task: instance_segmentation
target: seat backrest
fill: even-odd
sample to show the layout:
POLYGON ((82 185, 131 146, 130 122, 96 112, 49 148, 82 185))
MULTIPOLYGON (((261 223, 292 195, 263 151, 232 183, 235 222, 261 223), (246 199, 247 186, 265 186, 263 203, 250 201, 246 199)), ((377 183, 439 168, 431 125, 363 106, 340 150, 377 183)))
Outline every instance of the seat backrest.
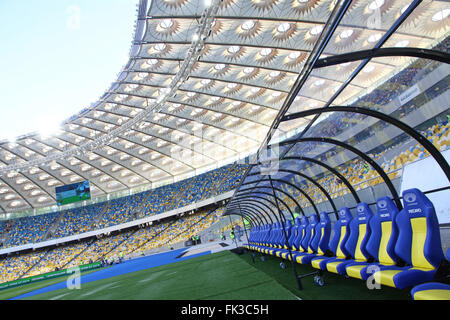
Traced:
POLYGON ((366 245, 371 234, 370 221, 373 217, 373 213, 367 203, 361 202, 356 207, 356 216, 350 223, 350 234, 345 246, 350 255, 357 261, 366 261, 371 257, 366 249, 366 245))
POLYGON ((378 199, 377 202, 377 212, 370 221, 371 235, 367 243, 366 248, 369 254, 379 262, 384 265, 395 265, 398 259, 394 250, 398 235, 398 228, 395 220, 398 213, 398 208, 389 197, 385 196, 378 199))
POLYGON ((325 254, 329 249, 328 247, 330 242, 331 230, 331 222, 330 218, 326 212, 322 212, 321 214, 320 212, 320 230, 321 236, 319 241, 319 245, 317 249, 318 254, 321 255, 325 254))
POLYGON ((345 246, 345 244, 348 238, 350 231, 349 224, 353 218, 348 207, 344 207, 339 210, 339 219, 335 223, 333 228, 334 232, 333 236, 329 244, 329 249, 334 253, 337 258, 343 259, 350 255, 345 246))
MULTIPOLYGON (((298 231, 301 225, 301 221, 300 218, 295 218, 294 223, 291 228, 290 231, 290 236, 288 242, 289 247, 292 248, 294 243, 295 238, 298 236, 298 231)), ((287 249, 286 247, 285 249, 287 249)))
POLYGON ((285 242, 284 234, 283 229, 285 227, 283 222, 279 222, 277 231, 277 235, 275 239, 274 238, 274 243, 277 245, 284 244, 285 242))
POLYGON ((302 250, 301 247, 301 241, 303 238, 305 234, 305 231, 308 223, 307 219, 303 216, 299 218, 298 218, 300 225, 297 230, 297 235, 294 240, 292 245, 292 249, 298 251, 302 250))
POLYGON ((319 223, 317 216, 313 214, 309 218, 310 240, 308 244, 308 248, 307 252, 310 253, 315 253, 317 249, 318 239, 320 239, 320 233, 316 233, 316 227, 319 223))
POLYGON ((395 253, 402 259, 414 267, 422 269, 435 269, 444 258, 440 235, 439 225, 434 206, 430 200, 418 189, 413 189, 403 190, 403 202, 404 208, 398 214, 396 218, 396 222, 399 229, 398 239, 395 246, 395 253))
POLYGON ((280 235, 280 222, 276 222, 278 223, 275 223, 275 226, 273 231, 273 235, 271 240, 271 244, 273 245, 278 244, 278 242, 280 235))
POLYGON ((248 241, 250 242, 257 241, 260 232, 260 228, 259 226, 255 226, 253 227, 252 227, 249 233, 248 241))
POLYGON ((309 221, 307 217, 303 215, 302 220, 302 236, 299 242, 299 251, 304 252, 308 251, 307 250, 310 238, 309 225, 309 221))
POLYGON ((278 240, 279 242, 278 244, 282 247, 288 248, 287 247, 287 243, 289 240, 291 233, 292 224, 291 220, 287 220, 280 225, 282 226, 280 229, 280 235, 278 240), (284 229, 283 231, 283 227, 284 224, 284 229))
POLYGON ((278 232, 279 224, 280 223, 276 222, 272 224, 272 227, 270 233, 271 234, 269 238, 268 239, 268 244, 273 245, 277 236, 278 236, 278 232))
POLYGON ((267 226, 265 225, 261 226, 258 226, 257 233, 255 235, 255 242, 261 242, 265 235, 267 231, 267 226))
POLYGON ((269 223, 267 224, 266 225, 265 230, 265 234, 262 241, 264 243, 268 243, 269 239, 270 239, 273 226, 274 225, 269 223))
POLYGON ((255 237, 255 242, 260 243, 263 241, 265 236, 266 236, 267 232, 267 225, 265 224, 266 225, 259 226, 258 229, 259 230, 256 236, 255 237))
POLYGON ((265 230, 266 228, 265 234, 262 239, 261 243, 266 244, 268 244, 271 237, 272 229, 273 225, 269 224, 267 224, 265 230))
POLYGON ((311 241, 310 246, 319 255, 324 255, 328 248, 328 242, 330 241, 331 225, 331 221, 326 212, 321 212, 319 215, 319 221, 315 227, 314 236, 311 241))

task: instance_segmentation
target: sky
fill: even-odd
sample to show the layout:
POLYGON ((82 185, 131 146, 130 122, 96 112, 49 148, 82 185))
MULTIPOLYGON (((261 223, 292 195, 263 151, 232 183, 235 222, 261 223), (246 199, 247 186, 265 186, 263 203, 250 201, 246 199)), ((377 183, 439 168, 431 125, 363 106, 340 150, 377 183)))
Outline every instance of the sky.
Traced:
POLYGON ((33 132, 48 132, 56 128, 64 121, 96 101, 110 86, 127 61, 132 40, 138 0, 0 0, 0 141, 5 140, 14 141, 16 137, 33 132))

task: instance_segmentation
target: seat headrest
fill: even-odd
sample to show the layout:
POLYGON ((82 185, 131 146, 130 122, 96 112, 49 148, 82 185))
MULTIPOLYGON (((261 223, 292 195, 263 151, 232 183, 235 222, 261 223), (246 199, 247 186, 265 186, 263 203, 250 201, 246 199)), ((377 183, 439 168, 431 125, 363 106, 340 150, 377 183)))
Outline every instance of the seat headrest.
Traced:
POLYGON ((359 224, 363 223, 367 223, 368 220, 372 217, 373 217, 373 213, 367 203, 363 202, 360 202, 356 207, 357 219, 359 224))
POLYGON ((380 197, 377 201, 377 214, 378 218, 382 221, 392 221, 396 218, 395 217, 399 210, 392 200, 389 197, 385 196, 384 197, 380 197))
POLYGON ((349 209, 347 208, 349 207, 344 207, 339 210, 339 220, 341 224, 346 224, 350 222, 353 218, 349 209))
POLYGON ((301 223, 301 219, 302 218, 298 217, 296 218, 295 219, 295 224, 297 225, 301 225, 302 221, 301 223))
POLYGON ((307 220, 306 216, 302 216, 301 219, 301 225, 304 227, 309 224, 308 219, 307 220))
POLYGON ((320 223, 326 223, 330 222, 330 219, 327 212, 324 211, 319 214, 320 216, 320 223))
POLYGON ((309 219, 310 225, 314 226, 318 223, 318 219, 316 215, 314 214, 310 216, 309 219))
POLYGON ((425 217, 428 211, 423 209, 426 207, 434 206, 431 202, 419 189, 414 188, 412 189, 405 190, 402 192, 404 208, 411 218, 421 217, 425 217))

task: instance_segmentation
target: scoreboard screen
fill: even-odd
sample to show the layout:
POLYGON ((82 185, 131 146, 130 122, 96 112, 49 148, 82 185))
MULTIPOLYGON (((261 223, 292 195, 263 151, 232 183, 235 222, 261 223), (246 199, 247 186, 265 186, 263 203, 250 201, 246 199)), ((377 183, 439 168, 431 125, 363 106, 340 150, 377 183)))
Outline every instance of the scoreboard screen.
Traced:
POLYGON ((85 181, 67 185, 60 186, 55 188, 56 198, 57 204, 59 206, 71 203, 91 199, 90 192, 90 188, 89 181, 87 180, 85 181))

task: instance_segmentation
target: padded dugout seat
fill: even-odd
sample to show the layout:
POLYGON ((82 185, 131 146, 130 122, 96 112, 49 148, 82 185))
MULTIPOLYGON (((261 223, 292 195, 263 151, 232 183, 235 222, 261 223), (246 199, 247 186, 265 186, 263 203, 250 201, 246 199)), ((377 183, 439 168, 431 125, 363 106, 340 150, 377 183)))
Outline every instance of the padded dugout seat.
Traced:
POLYGON ((266 224, 266 225, 255 227, 255 230, 253 238, 249 246, 247 247, 251 250, 256 251, 260 251, 266 242, 268 237, 270 236, 271 226, 270 224, 266 224))
POLYGON ((294 255, 295 261, 300 264, 307 264, 311 262, 311 260, 319 256, 324 256, 328 249, 328 244, 330 236, 331 230, 331 222, 327 213, 322 211, 319 216, 321 220, 317 221, 317 216, 314 215, 310 217, 310 239, 305 247, 305 252, 294 255))
POLYGON ((322 270, 326 270, 326 264, 330 261, 336 258, 341 259, 345 259, 351 255, 346 249, 345 244, 349 238, 350 230, 350 223, 353 218, 350 211, 347 207, 343 207, 339 212, 339 219, 335 222, 334 227, 334 234, 329 244, 329 249, 334 255, 334 257, 328 257, 324 256, 316 257, 311 260, 311 264, 314 268, 322 270))
POLYGON ((292 224, 290 220, 286 220, 288 221, 278 223, 279 227, 280 228, 278 228, 276 237, 272 246, 275 249, 269 249, 267 253, 271 255, 277 255, 277 253, 285 247, 287 247, 286 242, 286 237, 289 240, 291 233, 292 224), (285 225, 283 228, 283 224, 285 225))
POLYGON ((262 253, 266 254, 269 249, 272 248, 273 243, 277 233, 278 227, 279 229, 278 222, 274 222, 276 223, 273 223, 270 229, 268 237, 266 238, 264 243, 258 248, 261 250, 258 250, 262 253))
MULTIPOLYGON (((414 300, 450 300, 450 284, 447 283, 431 282, 430 283, 426 283, 415 286, 411 291, 411 295, 414 300)), ((446 251, 447 265, 450 260, 450 248, 446 251)), ((449 274, 446 274, 446 280, 448 281, 449 274)))
MULTIPOLYGON (((309 240, 308 232, 308 228, 309 224, 308 219, 304 216, 303 216, 299 219, 300 221, 300 225, 297 230, 297 235, 294 239, 292 245, 292 250, 291 252, 294 257, 296 253, 297 254, 303 252, 306 250, 303 244, 308 242, 307 238, 307 236, 309 240)), ((280 255, 281 258, 291 261, 292 260, 288 250, 284 251, 286 252, 281 252, 280 255)))
POLYGON ((372 219, 373 215, 372 211, 366 203, 359 203, 356 208, 357 216, 351 220, 349 225, 350 231, 348 239, 344 245, 348 253, 353 259, 347 259, 340 257, 332 258, 327 261, 325 266, 327 271, 343 275, 347 273, 345 267, 350 264, 356 262, 367 262, 371 257, 365 248, 371 234, 370 221, 372 219))
POLYGON ((274 222, 274 226, 271 231, 271 236, 268 241, 268 244, 262 249, 262 253, 266 254, 270 254, 270 253, 273 249, 274 248, 278 248, 278 246, 281 230, 281 224, 280 222, 276 222, 275 224, 274 222))
POLYGON ((256 251, 260 252, 261 248, 264 247, 267 242, 267 240, 270 236, 272 225, 269 224, 262 226, 258 241, 256 241, 256 243, 253 248, 256 251))
POLYGON ((397 214, 396 221, 399 231, 398 238, 395 247, 395 254, 409 265, 404 267, 392 266, 383 266, 380 271, 373 272, 375 281, 383 285, 401 289, 429 281, 433 281, 436 269, 444 258, 441 243, 439 225, 433 204, 419 189, 410 189, 403 192, 403 200, 404 208, 397 214))
POLYGON ((301 219, 299 218, 295 218, 295 222, 290 229, 290 234, 287 245, 285 244, 282 249, 276 251, 275 255, 278 257, 282 258, 287 259, 287 255, 289 255, 289 252, 288 245, 292 253, 292 251, 297 247, 294 244, 299 234, 299 230, 301 230, 301 219))
POLYGON ((429 283, 425 283, 420 285, 415 286, 411 291, 411 295, 414 300, 450 300, 450 285, 436 282, 429 283))
POLYGON ((382 197, 377 200, 377 213, 372 218, 369 223, 371 231, 371 235, 367 242, 366 249, 368 254, 376 260, 372 264, 364 261, 354 261, 346 266, 346 274, 351 277, 359 279, 366 280, 371 274, 375 270, 379 268, 379 266, 391 266, 396 264, 398 259, 394 251, 394 249, 398 234, 398 229, 395 220, 398 213, 398 208, 389 197, 382 197))
POLYGON ((296 260, 301 258, 312 253, 311 250, 310 245, 314 236, 314 230, 317 224, 318 224, 318 220, 316 216, 315 215, 311 215, 311 216, 305 219, 309 220, 305 230, 305 235, 301 241, 301 248, 300 252, 297 252, 293 254, 293 260, 299 263, 302 263, 301 260, 296 260))

